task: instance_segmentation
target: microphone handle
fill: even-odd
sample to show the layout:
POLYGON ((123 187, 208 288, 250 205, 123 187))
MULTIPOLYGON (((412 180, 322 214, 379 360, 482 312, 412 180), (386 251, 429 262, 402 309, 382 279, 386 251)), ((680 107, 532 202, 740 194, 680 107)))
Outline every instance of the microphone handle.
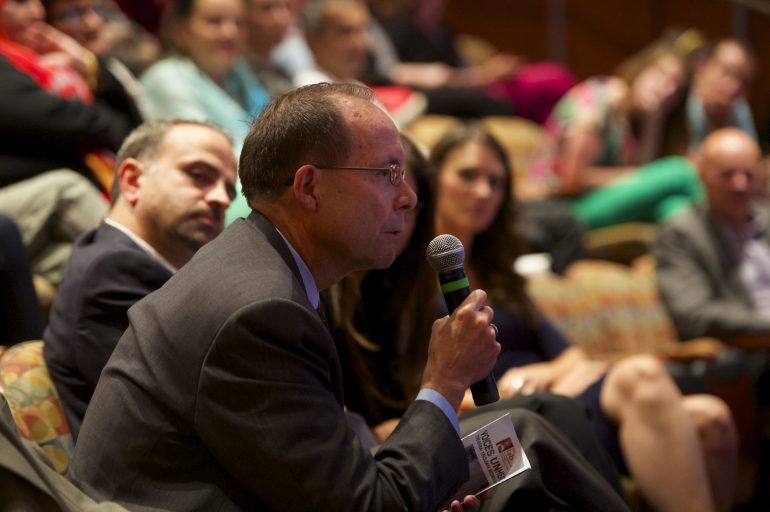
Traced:
MULTIPOLYGON (((439 273, 439 281, 448 311, 450 314, 469 296, 470 292, 469 283, 462 267, 451 271, 439 273)), ((490 373, 484 379, 472 384, 470 388, 475 405, 479 406, 489 404, 499 400, 499 393, 496 383, 492 374, 490 373)))

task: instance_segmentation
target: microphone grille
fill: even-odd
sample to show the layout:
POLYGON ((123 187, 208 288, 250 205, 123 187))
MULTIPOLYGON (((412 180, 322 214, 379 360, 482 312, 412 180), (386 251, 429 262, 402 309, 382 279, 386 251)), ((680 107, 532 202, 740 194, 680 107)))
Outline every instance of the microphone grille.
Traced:
POLYGON ((462 267, 464 262, 464 248, 459 239, 452 235, 447 234, 443 234, 434 238, 429 244, 427 250, 427 258, 429 263, 433 270, 440 273, 456 269, 462 267))

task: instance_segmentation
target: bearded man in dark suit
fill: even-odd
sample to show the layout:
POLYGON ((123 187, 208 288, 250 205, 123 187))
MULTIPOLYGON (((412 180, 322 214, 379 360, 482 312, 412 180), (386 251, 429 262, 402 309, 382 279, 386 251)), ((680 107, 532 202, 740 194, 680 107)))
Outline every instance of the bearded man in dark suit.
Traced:
POLYGON ((146 122, 129 135, 118 154, 113 203, 108 215, 98 228, 83 235, 76 243, 70 258, 68 274, 58 291, 52 307, 49 324, 44 333, 46 363, 60 396, 71 431, 76 438, 101 372, 128 324, 127 310, 140 299, 159 288, 203 246, 222 231, 225 211, 234 195, 236 164, 231 142, 219 128, 205 123, 177 120, 146 122))

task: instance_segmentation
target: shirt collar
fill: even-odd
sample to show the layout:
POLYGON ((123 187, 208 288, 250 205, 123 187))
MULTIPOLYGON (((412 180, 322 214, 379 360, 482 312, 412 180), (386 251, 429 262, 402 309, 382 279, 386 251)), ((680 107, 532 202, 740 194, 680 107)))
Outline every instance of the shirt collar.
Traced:
POLYGON ((148 243, 129 228, 110 218, 105 218, 104 223, 122 232, 149 255, 160 263, 172 273, 176 273, 178 269, 169 262, 161 255, 148 243))
POLYGON ((718 230, 722 237, 727 243, 727 249, 732 253, 735 258, 740 259, 744 247, 753 240, 758 240, 764 238, 770 221, 766 212, 763 208, 752 207, 753 217, 749 223, 745 232, 739 232, 731 225, 725 221, 713 215, 712 217, 718 230))
POLYGON ((281 231, 276 226, 276 230, 286 243, 296 263, 309 301, 314 309, 318 309, 320 300, 315 279, 304 261, 281 231))

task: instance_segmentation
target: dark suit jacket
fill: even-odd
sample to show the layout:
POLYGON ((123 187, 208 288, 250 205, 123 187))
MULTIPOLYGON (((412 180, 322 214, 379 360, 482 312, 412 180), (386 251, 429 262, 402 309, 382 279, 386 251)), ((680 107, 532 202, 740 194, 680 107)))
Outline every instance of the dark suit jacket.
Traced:
POLYGON ((118 341, 128 326, 127 310, 136 302, 163 285, 173 273, 116 228, 102 223, 97 229, 85 234, 74 244, 67 276, 59 288, 51 310, 49 324, 44 333, 45 348, 44 353, 47 366, 61 398, 72 433, 76 437, 100 375, 118 341))
MULTIPOLYGON (((706 205, 699 205, 672 219, 662 227, 654 247, 658 288, 681 338, 689 339, 701 336, 746 332, 770 332, 770 319, 759 316, 754 310, 749 294, 742 281, 739 272, 740 255, 734 253, 720 231, 715 219, 709 214, 706 205)), ((756 213, 770 220, 770 211, 756 204, 756 213)), ((770 232, 766 231, 763 240, 770 245, 770 232)))
POLYGON ((91 496, 111 498, 133 510, 384 510, 434 510, 468 475, 464 449, 446 416, 430 402, 417 401, 409 408, 401 425, 373 458, 347 424, 342 406, 343 393, 339 357, 329 332, 309 302, 288 247, 268 220, 257 213, 237 221, 204 248, 161 289, 136 304, 129 312, 129 326, 102 375, 82 427, 70 468, 70 477, 91 496))

